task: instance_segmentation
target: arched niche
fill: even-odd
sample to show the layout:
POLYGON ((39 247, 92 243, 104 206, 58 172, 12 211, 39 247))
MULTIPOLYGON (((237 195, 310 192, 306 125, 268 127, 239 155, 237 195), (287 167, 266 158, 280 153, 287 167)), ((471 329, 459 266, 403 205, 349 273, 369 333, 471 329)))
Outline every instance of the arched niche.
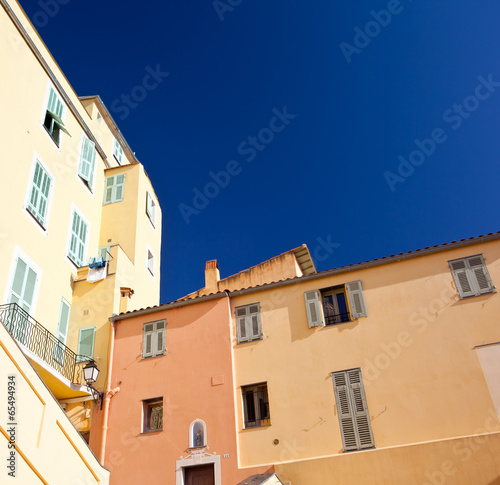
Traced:
POLYGON ((196 419, 191 423, 189 431, 189 448, 199 448, 207 446, 207 438, 206 423, 200 419, 196 419))

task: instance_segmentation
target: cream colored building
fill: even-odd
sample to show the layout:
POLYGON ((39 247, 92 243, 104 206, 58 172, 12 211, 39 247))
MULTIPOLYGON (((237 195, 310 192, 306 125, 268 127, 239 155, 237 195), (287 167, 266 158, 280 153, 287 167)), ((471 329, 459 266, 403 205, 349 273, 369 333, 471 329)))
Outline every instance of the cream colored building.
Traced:
POLYGON ((0 58, 4 67, 0 78, 2 117, 0 133, 2 190, 0 196, 2 211, 0 218, 0 320, 20 347, 81 432, 88 435, 92 396, 82 377, 81 368, 93 359, 101 372, 94 388, 105 389, 110 338, 109 316, 123 311, 159 304, 162 217, 160 207, 150 180, 99 97, 80 97, 75 93, 16 0, 0 0, 0 58))

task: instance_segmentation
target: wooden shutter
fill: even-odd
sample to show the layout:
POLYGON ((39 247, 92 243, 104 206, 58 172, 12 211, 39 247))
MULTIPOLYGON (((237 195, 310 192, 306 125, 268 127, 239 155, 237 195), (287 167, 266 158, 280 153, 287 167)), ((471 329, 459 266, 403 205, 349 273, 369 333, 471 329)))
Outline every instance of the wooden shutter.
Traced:
POLYGON ((113 202, 118 202, 122 200, 123 200, 124 194, 124 192, 125 174, 116 175, 115 180, 113 202))
POLYGON ((95 333, 95 327, 88 327, 80 329, 79 335, 78 350, 79 360, 84 361, 93 358, 94 345, 95 333))
POLYGON ((154 346, 153 339, 155 327, 154 323, 149 323, 144 325, 143 332, 143 353, 142 358, 153 357, 153 352, 154 346))
POLYGON ((251 340, 260 339, 262 336, 261 320, 260 313, 260 308, 259 304, 253 304, 248 307, 247 328, 247 334, 251 336, 251 340))
POLYGON ((81 155, 80 160, 79 173, 80 177, 86 181, 90 187, 92 183, 93 179, 94 168, 95 162, 95 144, 91 141, 88 138, 84 137, 82 147, 81 155))
POLYGON ((349 299, 352 315, 353 320, 360 317, 366 317, 367 315, 363 296, 362 289, 361 281, 357 280, 352 282, 347 283, 347 288, 349 299))
POLYGON ((156 323, 156 337, 154 340, 155 348, 154 355, 156 356, 165 354, 166 344, 166 333, 165 322, 161 321, 156 323))
POLYGON ((247 313, 248 307, 241 307, 236 309, 237 334, 237 339, 238 343, 249 341, 249 336, 247 330, 247 313))
POLYGON ((457 289, 460 298, 464 298, 466 297, 475 295, 475 292, 472 283, 469 278, 470 276, 467 270, 466 259, 451 261, 449 263, 452 273, 457 289))
POLYGON ((373 447, 374 443, 372 431, 360 369, 354 369, 346 371, 334 372, 332 375, 337 406, 344 451, 358 450, 373 447))
MULTIPOLYGON (((66 342, 69 320, 70 309, 70 305, 62 298, 61 303, 58 326, 56 336, 56 338, 63 344, 67 343, 66 342)), ((61 364, 63 364, 64 354, 64 347, 56 343, 54 350, 54 359, 61 364)))
POLYGON ((467 258, 467 262, 470 268, 470 273, 472 276, 471 278, 475 287, 476 293, 477 294, 491 293, 494 289, 490 276, 483 259, 482 255, 478 255, 467 258))
POLYGON ((320 300, 320 294, 318 290, 312 290, 304 293, 305 302, 309 328, 316 326, 323 326, 323 317, 321 309, 320 300))

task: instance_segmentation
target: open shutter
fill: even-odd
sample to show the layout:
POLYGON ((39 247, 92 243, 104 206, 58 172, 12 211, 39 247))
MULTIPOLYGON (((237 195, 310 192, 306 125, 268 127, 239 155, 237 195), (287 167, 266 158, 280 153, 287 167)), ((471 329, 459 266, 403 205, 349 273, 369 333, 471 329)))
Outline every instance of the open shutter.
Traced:
POLYGON ((347 287, 352 315, 353 320, 360 317, 367 317, 363 295, 361 281, 357 280, 352 282, 347 283, 347 287))
POLYGON ((81 155, 79 170, 79 175, 90 185, 92 184, 94 168, 95 160, 95 144, 86 137, 83 140, 81 155))
POLYGON ((156 356, 165 354, 166 342, 166 338, 165 340, 166 335, 165 322, 156 322, 156 334, 155 351, 154 355, 156 356))
POLYGON ((68 252, 71 259, 77 264, 78 239, 79 237, 80 217, 78 213, 74 212, 73 215, 71 234, 70 243, 68 252))
POLYGON ((47 110, 54 114, 59 118, 61 118, 63 114, 63 109, 64 107, 59 97, 56 93, 53 88, 50 88, 49 99, 47 107, 47 110))
POLYGON ((114 194, 112 202, 118 202, 122 200, 123 200, 124 195, 124 191, 125 175, 123 174, 119 174, 121 175, 116 175, 115 182, 114 194))
POLYGON ((262 336, 262 332, 260 312, 260 308, 259 304, 249 305, 248 310, 247 327, 248 333, 251 337, 251 340, 260 339, 262 336))
POLYGON ((149 323, 144 325, 143 336, 143 353, 142 358, 153 357, 154 342, 153 342, 155 323, 149 323))
POLYGON ((467 259, 470 268, 470 272, 472 275, 472 279, 476 287, 476 294, 480 294, 489 293, 494 290, 492 282, 490 276, 483 259, 482 255, 477 255, 467 259))
POLYGON ((243 307, 241 308, 237 308, 236 311, 237 336, 238 343, 249 341, 249 336, 247 330, 247 313, 248 307, 243 307))
POLYGON ((305 302, 309 328, 316 326, 323 326, 323 317, 320 304, 320 294, 318 290, 312 290, 304 293, 305 302))
POLYGON ((58 325, 56 337, 60 342, 56 342, 54 349, 54 359, 61 364, 63 364, 64 356, 64 346, 60 344, 65 344, 66 342, 68 328, 70 309, 70 305, 62 298, 58 325))
POLYGON ((460 260, 450 261, 449 263, 452 273, 460 298, 464 298, 469 296, 473 296, 476 294, 472 283, 470 280, 470 274, 469 274, 465 259, 460 260))
POLYGON ((93 358, 94 342, 95 336, 95 327, 89 327, 80 329, 79 337, 78 350, 79 361, 84 361, 93 358))

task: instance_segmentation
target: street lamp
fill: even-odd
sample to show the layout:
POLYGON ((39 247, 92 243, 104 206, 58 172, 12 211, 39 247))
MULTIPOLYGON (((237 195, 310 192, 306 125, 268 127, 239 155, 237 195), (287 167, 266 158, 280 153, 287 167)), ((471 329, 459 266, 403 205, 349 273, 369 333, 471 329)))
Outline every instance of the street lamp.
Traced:
POLYGON ((84 379, 86 381, 87 385, 90 389, 94 400, 96 404, 100 404, 102 410, 102 400, 103 394, 96 390, 92 385, 97 379, 100 372, 96 365, 94 361, 89 361, 83 369, 84 379))

